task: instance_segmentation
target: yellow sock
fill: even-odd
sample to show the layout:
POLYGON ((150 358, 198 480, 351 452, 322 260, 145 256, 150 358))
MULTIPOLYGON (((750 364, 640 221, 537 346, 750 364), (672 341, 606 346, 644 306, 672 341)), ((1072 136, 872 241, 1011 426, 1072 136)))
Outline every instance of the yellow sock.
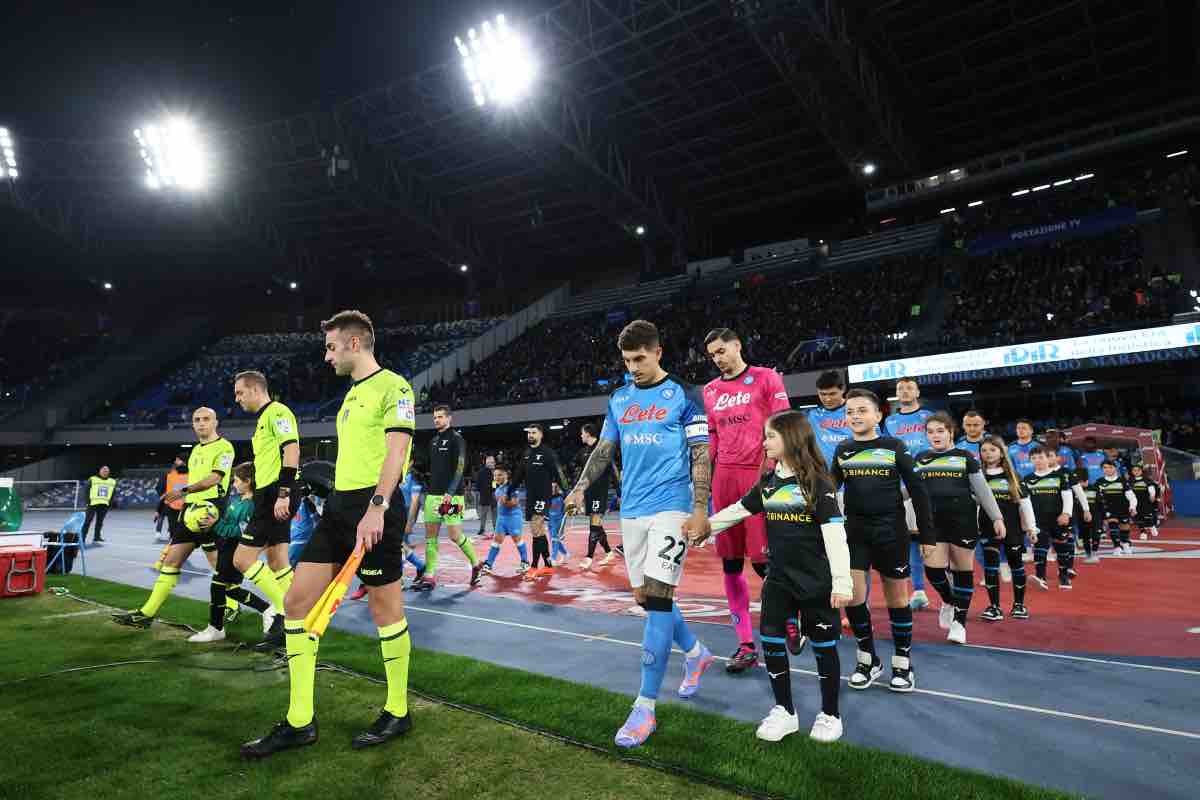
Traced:
POLYGON ((408 632, 408 621, 402 618, 399 622, 378 629, 387 683, 387 698, 384 709, 396 717, 403 717, 408 713, 407 690, 411 641, 408 632))
POLYGON ((151 617, 155 616, 179 580, 181 569, 177 567, 171 567, 163 566, 148 599, 140 610, 142 614, 151 617))
POLYGON ((289 619, 284 621, 284 629, 290 679, 290 701, 287 717, 288 724, 298 728, 310 724, 314 715, 314 688, 316 657, 318 649, 318 640, 308 635, 304 628, 303 620, 293 620, 289 619))
POLYGON ((284 607, 284 598, 285 594, 274 574, 263 561, 256 561, 244 575, 261 589, 263 593, 276 609, 282 611, 284 607))
POLYGON ((290 565, 284 569, 274 573, 277 581, 280 585, 284 595, 286 596, 288 590, 289 590, 293 580, 294 574, 293 568, 290 565))

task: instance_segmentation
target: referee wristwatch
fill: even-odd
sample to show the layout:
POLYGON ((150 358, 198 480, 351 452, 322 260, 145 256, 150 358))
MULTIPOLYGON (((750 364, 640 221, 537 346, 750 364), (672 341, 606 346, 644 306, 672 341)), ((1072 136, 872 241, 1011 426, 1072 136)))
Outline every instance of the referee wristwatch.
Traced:
POLYGON ((376 494, 371 497, 370 504, 372 508, 377 508, 383 511, 388 510, 390 506, 386 498, 381 494, 376 494))

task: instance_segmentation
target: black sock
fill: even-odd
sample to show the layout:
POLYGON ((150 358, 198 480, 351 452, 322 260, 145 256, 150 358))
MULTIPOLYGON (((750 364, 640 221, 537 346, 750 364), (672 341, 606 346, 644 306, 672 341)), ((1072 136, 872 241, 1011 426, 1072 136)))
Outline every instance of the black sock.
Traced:
POLYGON ((898 608, 889 608, 888 611, 891 622, 895 651, 895 655, 906 658, 910 657, 913 629, 913 611, 909 605, 898 608))
POLYGON ((835 717, 839 717, 838 696, 841 682, 840 669, 840 659, 835 640, 832 646, 819 646, 814 642, 813 652, 815 657, 819 678, 822 700, 822 713, 835 717))
POLYGON ((1108 527, 1109 534, 1114 548, 1120 548, 1119 529, 1117 525, 1113 524, 1108 527))
POLYGON ((1070 576, 1067 574, 1073 562, 1073 547, 1069 535, 1063 535, 1058 537, 1054 541, 1054 547, 1057 557, 1058 571, 1060 579, 1070 576))
POLYGON ((1000 557, 999 544, 990 544, 984 548, 984 567, 985 579, 990 605, 998 607, 1000 602, 999 575, 999 569, 1000 557))
POLYGON ((551 558, 548 543, 548 538, 544 536, 534 538, 534 566, 537 566, 539 555, 545 566, 550 568, 551 564, 551 558))
POLYGON ((537 568, 540 560, 541 554, 540 543, 541 539, 538 537, 533 537, 531 544, 531 560, 530 564, 532 568, 537 568))
POLYGON ((587 554, 587 559, 593 559, 596 548, 604 531, 601 526, 594 525, 590 525, 589 530, 587 554))
POLYGON ((224 617, 226 606, 227 584, 218 580, 214 575, 210 584, 210 610, 209 625, 218 630, 223 630, 224 624, 224 617))
POLYGON ((974 590, 974 570, 952 570, 955 612, 955 620, 960 624, 965 625, 974 590))
POLYGON ((873 661, 879 660, 874 647, 872 627, 869 608, 865 602, 859 605, 845 607, 846 615, 851 624, 860 651, 867 653, 872 657, 873 661))
MULTIPOLYGON (((1119 536, 1122 544, 1130 544, 1130 529, 1125 529, 1120 531, 1119 536)), ((97 536, 99 536, 99 531, 97 531, 97 536)))
POLYGON ((1083 535, 1083 543, 1086 557, 1091 557, 1093 554, 1093 541, 1090 532, 1085 531, 1083 535))
POLYGON ((232 598, 241 604, 249 607, 261 613, 267 610, 270 605, 266 600, 251 592, 241 585, 226 588, 226 595, 232 598))
POLYGON ((764 637, 764 658, 776 704, 783 707, 789 713, 794 713, 788 655, 784 644, 768 642, 764 637))
POLYGON ((1045 579, 1047 568, 1047 557, 1050 544, 1048 533, 1040 532, 1035 542, 1034 549, 1034 553, 1035 573, 1038 578, 1045 579))
POLYGON ((598 526, 598 541, 600 545, 604 550, 606 554, 610 553, 612 550, 607 537, 607 533, 603 526, 598 526))
POLYGON ((946 573, 946 568, 938 567, 931 567, 926 565, 925 570, 926 582, 934 588, 945 603, 950 604, 954 603, 950 585, 946 573))
POLYGON ((1015 605, 1024 605, 1024 601, 1026 586, 1026 572, 1023 557, 1024 550, 1023 546, 1007 547, 1007 558, 1012 574, 1012 582, 1015 605))

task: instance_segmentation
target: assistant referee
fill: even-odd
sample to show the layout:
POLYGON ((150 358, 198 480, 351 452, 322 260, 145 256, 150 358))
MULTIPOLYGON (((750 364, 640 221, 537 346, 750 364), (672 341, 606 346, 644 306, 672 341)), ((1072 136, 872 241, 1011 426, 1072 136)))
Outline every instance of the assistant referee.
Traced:
POLYGON ((358 310, 345 310, 321 324, 325 334, 326 360, 338 375, 354 379, 337 414, 338 453, 334 487, 322 517, 296 567, 294 581, 286 597, 285 633, 290 681, 289 714, 265 736, 242 745, 241 752, 247 758, 262 758, 282 750, 314 744, 319 737, 313 704, 318 640, 304 630, 304 619, 357 546, 366 551, 356 574, 367 588, 369 607, 379 634, 387 684, 387 698, 382 712, 371 726, 351 741, 355 749, 381 744, 405 733, 412 727, 407 705, 407 681, 411 644, 405 616, 401 581, 406 510, 396 490, 410 462, 412 435, 415 425, 415 400, 409 383, 403 377, 380 367, 374 355, 374 332, 370 318, 358 310))

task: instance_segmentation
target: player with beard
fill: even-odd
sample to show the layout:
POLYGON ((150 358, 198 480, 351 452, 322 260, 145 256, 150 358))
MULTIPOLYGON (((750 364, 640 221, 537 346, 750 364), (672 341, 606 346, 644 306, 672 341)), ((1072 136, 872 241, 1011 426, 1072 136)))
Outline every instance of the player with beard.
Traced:
POLYGON ((524 485, 526 492, 525 518, 529 521, 532 539, 532 555, 531 568, 527 573, 527 577, 548 577, 554 573, 548 535, 547 520, 550 515, 550 506, 555 493, 553 485, 568 486, 555 449, 544 443, 544 427, 538 423, 534 423, 525 428, 529 446, 522 459, 517 462, 515 473, 508 485, 506 496, 511 499, 518 486, 524 485), (538 567, 539 556, 543 561, 545 566, 538 567))
MULTIPOLYGON (((770 368, 748 366, 742 356, 742 344, 736 333, 727 327, 708 332, 704 348, 721 374, 705 386, 703 394, 709 434, 709 453, 714 465, 713 502, 715 508, 724 508, 738 502, 761 478, 763 466, 763 432, 766 421, 776 412, 790 409, 790 404, 780 375, 770 368)), ((745 558, 749 556, 755 571, 765 579, 768 558, 765 516, 755 513, 725 529, 716 539, 717 551, 722 560, 724 587, 734 628, 739 638, 739 645, 726 666, 726 672, 739 673, 757 665, 758 657, 750 616, 750 589, 743 571, 745 558)), ((804 642, 797 619, 791 618, 786 623, 788 646, 792 654, 799 654, 804 642)))

